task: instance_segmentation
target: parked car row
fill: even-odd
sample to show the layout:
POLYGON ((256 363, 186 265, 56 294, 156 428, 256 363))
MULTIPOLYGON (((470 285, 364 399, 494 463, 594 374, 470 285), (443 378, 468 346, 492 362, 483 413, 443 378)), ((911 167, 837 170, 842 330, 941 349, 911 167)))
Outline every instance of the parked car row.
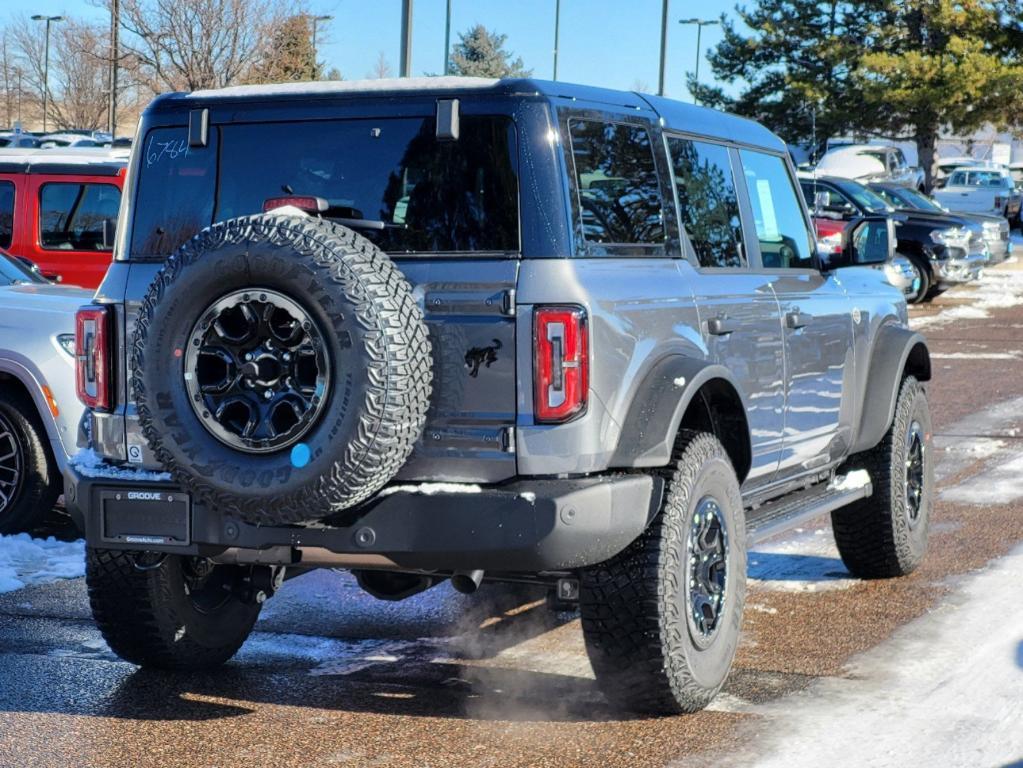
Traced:
POLYGON ((103 131, 73 130, 46 133, 15 130, 0 131, 0 148, 28 148, 51 149, 80 148, 130 148, 133 139, 127 137, 115 137, 103 131))
POLYGON ((902 287, 908 301, 915 303, 928 300, 953 285, 974 280, 984 267, 1007 257, 1010 252, 1009 226, 1007 220, 975 214, 956 214, 946 211, 917 190, 890 182, 865 185, 850 179, 801 173, 800 184, 805 198, 814 215, 819 238, 834 245, 846 225, 870 214, 889 217, 895 227, 897 255, 903 259, 885 268, 895 276, 894 282, 902 287), (912 270, 912 278, 907 281, 906 261, 912 270))

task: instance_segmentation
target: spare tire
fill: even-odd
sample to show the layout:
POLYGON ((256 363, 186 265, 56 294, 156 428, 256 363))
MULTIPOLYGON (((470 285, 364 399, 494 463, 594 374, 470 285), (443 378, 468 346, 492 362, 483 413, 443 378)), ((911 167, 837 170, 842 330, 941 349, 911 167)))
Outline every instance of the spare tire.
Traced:
POLYGON ((376 245, 345 227, 312 217, 268 214, 231 219, 204 229, 169 258, 155 278, 137 316, 131 353, 132 389, 143 434, 156 457, 178 483, 211 508, 260 524, 295 523, 323 518, 365 500, 393 478, 408 457, 423 427, 431 390, 431 348, 423 316, 403 275, 376 245))

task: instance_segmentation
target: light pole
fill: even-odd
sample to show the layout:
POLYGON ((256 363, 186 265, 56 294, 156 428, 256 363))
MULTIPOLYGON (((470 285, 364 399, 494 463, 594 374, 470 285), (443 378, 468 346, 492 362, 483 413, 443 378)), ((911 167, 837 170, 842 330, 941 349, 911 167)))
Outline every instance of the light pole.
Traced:
POLYGON ((37 21, 44 21, 46 25, 45 32, 44 76, 43 93, 43 132, 47 132, 48 83, 49 50, 50 36, 50 29, 51 23, 62 21, 63 17, 57 16, 33 15, 31 19, 37 21))
POLYGON ((664 96, 665 75, 666 63, 667 31, 669 12, 669 0, 662 0, 661 38, 660 39, 660 60, 658 86, 657 95, 664 96))
POLYGON ((108 106, 108 130, 111 136, 111 140, 116 137, 117 119, 116 120, 119 55, 119 28, 120 0, 111 0, 110 11, 111 17, 110 40, 110 60, 108 106))
MULTIPOLYGON (((696 57, 696 62, 694 78, 694 89, 698 89, 699 83, 699 69, 701 54, 701 34, 703 26, 711 26, 720 24, 720 20, 703 20, 696 18, 680 20, 680 24, 688 25, 693 24, 697 26, 696 57)), ((698 103, 698 96, 694 90, 693 96, 694 98, 694 103, 698 103)))
POLYGON ((560 21, 560 0, 556 0, 555 5, 555 18, 554 39, 553 62, 553 73, 552 80, 557 81, 558 77, 558 53, 559 43, 560 21))
POLYGON ((318 55, 317 42, 317 29, 319 22, 326 22, 334 19, 333 15, 319 15, 312 17, 312 45, 314 53, 314 64, 317 64, 318 55))
POLYGON ((447 0, 446 6, 445 27, 445 43, 444 66, 443 72, 446 77, 450 73, 450 34, 451 26, 452 4, 452 0, 447 0))
POLYGON ((413 0, 402 0, 401 31, 400 60, 400 69, 399 76, 405 78, 410 77, 412 53, 412 30, 413 0))

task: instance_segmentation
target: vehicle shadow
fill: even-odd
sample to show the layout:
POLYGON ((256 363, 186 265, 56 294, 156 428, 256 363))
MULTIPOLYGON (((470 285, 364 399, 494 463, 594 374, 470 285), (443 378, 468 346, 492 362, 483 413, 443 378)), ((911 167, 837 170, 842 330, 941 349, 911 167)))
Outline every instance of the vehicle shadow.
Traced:
POLYGON ((853 578, 839 558, 814 555, 763 552, 751 551, 748 555, 748 578, 764 581, 828 581, 853 578))
MULTIPOLYGON (((205 720, 238 717, 266 705, 418 717, 442 717, 490 721, 586 722, 635 719, 607 705, 587 669, 569 675, 552 670, 562 666, 556 658, 548 664, 543 651, 530 654, 532 660, 539 656, 547 669, 522 669, 531 662, 499 657, 502 653, 542 636, 576 619, 575 614, 551 611, 545 604, 543 591, 527 587, 506 587, 482 591, 476 604, 468 601, 452 635, 386 644, 317 665, 315 661, 244 654, 217 671, 186 673, 138 670, 128 675, 105 696, 97 715, 130 720, 205 720)), ((550 653, 557 658, 560 644, 554 643, 550 653)))

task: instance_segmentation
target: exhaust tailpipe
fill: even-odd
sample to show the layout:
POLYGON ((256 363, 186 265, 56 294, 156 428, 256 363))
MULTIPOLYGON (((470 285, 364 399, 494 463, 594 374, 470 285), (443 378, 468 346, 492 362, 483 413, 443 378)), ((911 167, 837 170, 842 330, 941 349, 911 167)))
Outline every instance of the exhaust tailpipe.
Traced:
POLYGON ((453 573, 450 579, 453 588, 459 592, 465 594, 474 594, 478 589, 484 576, 484 570, 473 570, 471 571, 457 571, 453 573))

